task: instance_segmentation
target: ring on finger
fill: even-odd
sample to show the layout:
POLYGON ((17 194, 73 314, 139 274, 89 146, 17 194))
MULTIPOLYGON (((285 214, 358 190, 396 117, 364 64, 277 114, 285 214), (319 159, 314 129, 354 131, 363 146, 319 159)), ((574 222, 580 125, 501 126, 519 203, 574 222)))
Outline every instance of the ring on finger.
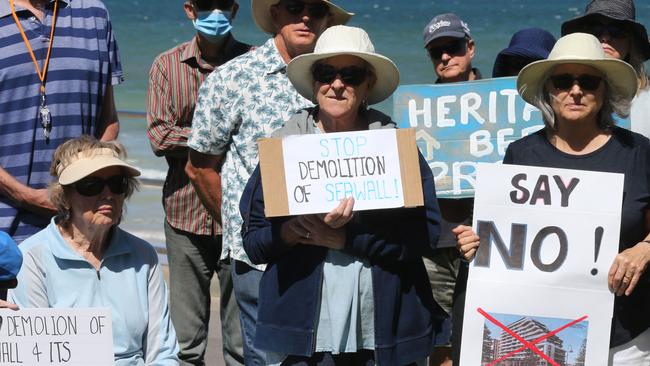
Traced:
POLYGON ((308 239, 310 238, 311 234, 311 232, 307 231, 305 235, 305 238, 308 239))

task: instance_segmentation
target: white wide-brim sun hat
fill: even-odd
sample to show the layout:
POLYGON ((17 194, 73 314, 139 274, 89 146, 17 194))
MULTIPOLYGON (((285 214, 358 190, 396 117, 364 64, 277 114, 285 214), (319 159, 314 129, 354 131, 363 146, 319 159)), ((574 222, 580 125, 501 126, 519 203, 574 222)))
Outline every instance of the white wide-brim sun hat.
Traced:
POLYGON ((94 148, 96 149, 85 150, 80 152, 64 163, 57 167, 58 182, 62 185, 68 185, 76 182, 104 168, 115 166, 122 168, 125 174, 132 177, 138 176, 141 174, 139 170, 122 160, 119 155, 115 150, 108 148, 94 148))
MULTIPOLYGON (((276 30, 270 10, 271 6, 277 4, 281 0, 252 0, 252 16, 255 23, 260 29, 269 34, 275 34, 276 30)), ((327 4, 333 17, 331 25, 337 25, 346 24, 354 14, 346 11, 340 7, 327 0, 321 0, 323 3, 327 4)))
POLYGON ((365 61, 372 67, 376 80, 373 86, 368 90, 366 98, 367 104, 374 104, 382 101, 390 96, 399 84, 399 72, 396 65, 388 58, 376 53, 368 35, 363 29, 340 25, 331 27, 322 33, 315 46, 314 52, 298 56, 291 60, 287 67, 287 74, 298 93, 307 99, 312 100, 314 91, 314 82, 312 72, 312 66, 318 61, 340 55, 349 55, 359 57, 365 61))
POLYGON ((534 62, 524 67, 520 72, 517 79, 517 89, 522 98, 528 103, 533 104, 540 88, 545 87, 541 83, 545 82, 553 68, 561 64, 577 64, 590 66, 600 71, 607 80, 613 94, 621 97, 627 100, 631 100, 637 92, 637 77, 634 68, 624 61, 607 57, 602 48, 600 41, 591 34, 581 33, 572 33, 559 39, 550 53, 547 59, 534 62))

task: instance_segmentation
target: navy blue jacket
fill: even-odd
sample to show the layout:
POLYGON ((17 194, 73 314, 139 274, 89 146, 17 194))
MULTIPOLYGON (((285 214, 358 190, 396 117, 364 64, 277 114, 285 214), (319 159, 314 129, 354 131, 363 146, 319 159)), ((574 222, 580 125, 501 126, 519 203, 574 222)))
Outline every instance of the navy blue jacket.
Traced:
MULTIPOLYGON (((350 255, 368 259, 372 267, 375 315, 375 354, 378 365, 405 365, 427 357, 435 344, 445 344, 449 337, 447 313, 434 301, 422 256, 431 256, 439 236, 440 216, 435 194, 434 178, 424 158, 420 154, 419 158, 424 196, 424 207, 363 211, 355 212, 353 220, 346 225, 346 242, 343 250, 350 255)), ((267 219, 264 214, 264 204, 259 165, 248 182, 239 205, 244 222, 242 234, 246 253, 254 264, 268 263, 260 287, 255 346, 261 349, 284 354, 310 356, 314 351, 323 272, 323 264, 328 248, 309 245, 290 246, 280 238, 280 226, 291 217, 267 219)))

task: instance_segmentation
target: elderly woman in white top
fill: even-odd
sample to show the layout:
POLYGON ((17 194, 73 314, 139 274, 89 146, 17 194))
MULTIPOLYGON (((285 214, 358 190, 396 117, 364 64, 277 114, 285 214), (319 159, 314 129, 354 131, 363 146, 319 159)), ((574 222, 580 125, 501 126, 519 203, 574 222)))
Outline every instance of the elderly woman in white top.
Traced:
POLYGON ((83 136, 66 142, 55 150, 50 172, 56 178, 50 187, 50 198, 59 211, 46 228, 24 241, 20 246, 24 259, 23 266, 18 275, 18 287, 11 293, 13 302, 21 308, 43 308, 108 307, 112 314, 113 347, 116 365, 179 365, 177 354, 179 350, 174 329, 169 318, 166 288, 155 250, 150 244, 118 228, 122 216, 124 203, 137 186, 138 170, 124 162, 125 152, 122 146, 113 142, 101 142, 90 136, 83 136))
MULTIPOLYGON (((397 365, 413 365, 426 359, 434 344, 447 342, 442 326, 447 314, 434 302, 422 259, 422 254, 431 254, 438 240, 440 219, 432 173, 420 155, 420 172, 424 194, 424 207, 361 211, 353 213, 354 199, 347 196, 328 215, 306 215, 266 219, 259 168, 252 174, 239 206, 246 225, 243 232, 244 248, 254 263, 269 263, 261 280, 255 345, 268 352, 268 362, 273 365, 397 365)), ((384 129, 395 129, 395 123, 387 116, 367 106, 388 98, 398 84, 399 74, 393 62, 375 52, 368 36, 361 28, 334 26, 325 31, 318 40, 314 52, 296 57, 288 64, 287 75, 299 93, 317 104, 294 115, 275 135, 279 136, 384 129)))

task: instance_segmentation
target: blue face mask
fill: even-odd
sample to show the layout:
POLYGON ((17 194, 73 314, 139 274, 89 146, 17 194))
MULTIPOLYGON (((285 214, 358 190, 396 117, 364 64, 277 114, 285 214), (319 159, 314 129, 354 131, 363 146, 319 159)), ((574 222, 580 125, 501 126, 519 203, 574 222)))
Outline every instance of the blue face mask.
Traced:
POLYGON ((217 42, 227 36, 232 29, 231 20, 231 12, 215 9, 211 11, 201 11, 197 12, 197 17, 193 22, 195 29, 205 37, 208 41, 217 42))

